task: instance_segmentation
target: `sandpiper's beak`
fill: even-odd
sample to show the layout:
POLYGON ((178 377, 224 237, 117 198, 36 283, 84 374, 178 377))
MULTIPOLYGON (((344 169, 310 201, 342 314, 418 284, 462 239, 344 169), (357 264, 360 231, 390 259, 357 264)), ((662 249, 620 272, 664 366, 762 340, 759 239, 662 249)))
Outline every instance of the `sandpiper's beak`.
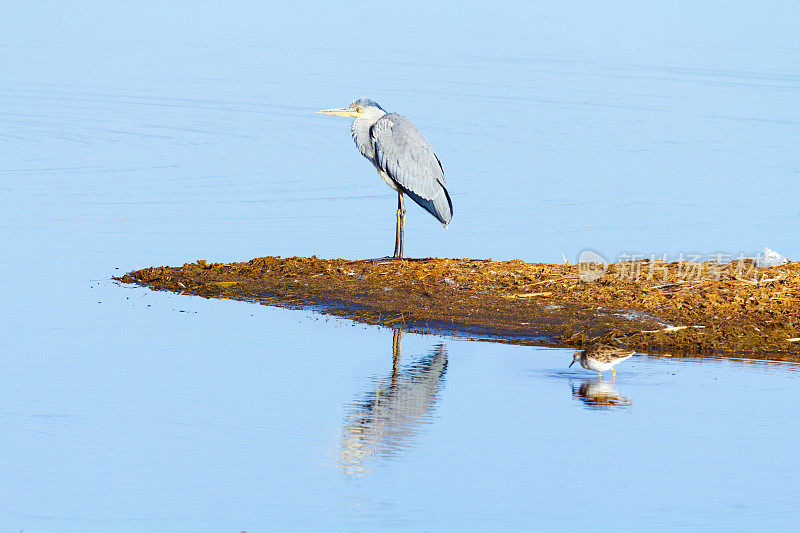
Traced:
POLYGON ((569 366, 568 368, 572 366, 574 364, 575 360, 574 358, 573 360, 569 366))
POLYGON ((316 112, 320 114, 334 115, 354 117, 357 117, 358 115, 357 111, 351 107, 342 108, 325 110, 320 110, 316 112))

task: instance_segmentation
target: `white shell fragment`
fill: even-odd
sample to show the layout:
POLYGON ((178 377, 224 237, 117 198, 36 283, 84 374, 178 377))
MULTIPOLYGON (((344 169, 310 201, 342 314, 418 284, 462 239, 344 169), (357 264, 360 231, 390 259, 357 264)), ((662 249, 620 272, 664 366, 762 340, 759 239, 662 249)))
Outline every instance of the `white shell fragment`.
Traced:
POLYGON ((783 256, 779 253, 766 247, 756 257, 756 264, 758 268, 776 266, 784 264, 788 262, 787 258, 783 256))

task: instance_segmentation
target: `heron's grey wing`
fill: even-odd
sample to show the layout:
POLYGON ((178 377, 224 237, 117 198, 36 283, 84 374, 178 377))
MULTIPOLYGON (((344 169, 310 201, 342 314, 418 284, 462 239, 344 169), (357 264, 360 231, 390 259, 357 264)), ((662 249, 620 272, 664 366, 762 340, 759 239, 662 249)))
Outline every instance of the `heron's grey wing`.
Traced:
POLYGON ((375 150, 376 161, 378 168, 390 176, 408 196, 443 223, 448 224, 453 216, 452 203, 445 185, 444 173, 440 162, 427 141, 411 121, 401 115, 390 113, 380 118, 372 127, 370 131, 375 150))

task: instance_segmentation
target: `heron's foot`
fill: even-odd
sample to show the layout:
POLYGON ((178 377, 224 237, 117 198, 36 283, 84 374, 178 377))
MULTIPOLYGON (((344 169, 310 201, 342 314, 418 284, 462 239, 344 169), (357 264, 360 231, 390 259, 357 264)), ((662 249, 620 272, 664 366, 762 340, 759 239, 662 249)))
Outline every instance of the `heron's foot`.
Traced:
POLYGON ((387 255, 386 257, 375 257, 371 259, 359 259, 365 263, 376 263, 384 261, 401 261, 416 262, 435 261, 437 257, 395 257, 391 255, 387 255))
POLYGON ((387 257, 364 259, 360 261, 367 263, 387 262, 394 261, 417 262, 422 262, 434 260, 435 258, 432 257, 416 258, 400 257, 400 258, 393 256, 385 256, 387 257))
POLYGON ((401 261, 406 259, 395 256, 385 256, 385 257, 366 259, 362 260, 363 262, 368 263, 388 262, 393 261, 401 261))

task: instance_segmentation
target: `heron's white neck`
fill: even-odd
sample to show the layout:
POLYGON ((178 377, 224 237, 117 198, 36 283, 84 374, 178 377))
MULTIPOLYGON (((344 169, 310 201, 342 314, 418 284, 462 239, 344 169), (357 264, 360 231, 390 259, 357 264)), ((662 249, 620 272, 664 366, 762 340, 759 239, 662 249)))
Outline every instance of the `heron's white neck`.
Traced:
POLYGON ((371 106, 364 109, 360 112, 358 117, 354 119, 354 122, 359 122, 360 124, 369 128, 383 116, 387 113, 385 111, 376 107, 371 107, 371 106))
POLYGON ((386 112, 377 108, 370 107, 362 111, 353 121, 351 127, 352 136, 360 152, 369 160, 374 164, 376 163, 375 158, 375 151, 372 139, 370 137, 370 129, 386 112))

